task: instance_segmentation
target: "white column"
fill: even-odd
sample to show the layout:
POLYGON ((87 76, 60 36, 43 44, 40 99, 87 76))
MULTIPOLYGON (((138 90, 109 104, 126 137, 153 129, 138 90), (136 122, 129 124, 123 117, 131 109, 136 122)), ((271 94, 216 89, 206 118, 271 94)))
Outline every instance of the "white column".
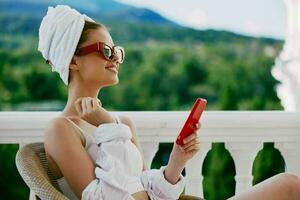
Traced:
POLYGON ((159 142, 141 142, 141 145, 143 157, 145 162, 146 166, 150 169, 152 161, 155 155, 158 150, 159 146, 159 142))
POLYGON ((186 168, 185 167, 186 177, 186 183, 185 194, 190 195, 199 196, 197 197, 202 197, 204 196, 203 191, 203 187, 202 183, 203 181, 202 170, 203 162, 208 152, 211 148, 212 143, 204 142, 202 143, 201 144, 200 151, 188 162, 186 168))
POLYGON ((252 173, 252 169, 253 163, 257 154, 259 150, 263 148, 263 144, 259 143, 251 142, 252 143, 240 142, 236 142, 234 143, 229 142, 225 143, 226 148, 230 153, 233 159, 235 164, 236 174, 235 179, 236 183, 236 187, 235 194, 239 194, 239 193, 248 189, 252 186, 252 182, 253 178, 252 173))
POLYGON ((272 69, 272 74, 277 80, 281 82, 276 88, 278 97, 281 99, 281 103, 286 111, 300 111, 300 0, 283 0, 286 6, 287 20, 286 34, 284 47, 280 55, 276 59, 275 65, 272 69))
POLYGON ((299 175, 300 175, 300 146, 299 142, 276 142, 275 145, 276 148, 279 149, 285 161, 286 167, 286 171, 289 172, 299 175))

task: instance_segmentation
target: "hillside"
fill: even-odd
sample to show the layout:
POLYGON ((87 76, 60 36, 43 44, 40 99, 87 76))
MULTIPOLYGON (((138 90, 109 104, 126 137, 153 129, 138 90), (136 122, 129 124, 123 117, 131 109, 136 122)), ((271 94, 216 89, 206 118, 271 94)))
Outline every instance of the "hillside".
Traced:
POLYGON ((98 22, 103 23, 109 27, 113 36, 116 41, 124 43, 140 42, 152 40, 159 41, 169 41, 193 43, 198 42, 212 43, 225 42, 245 42, 253 40, 269 44, 273 44, 281 41, 276 40, 269 38, 256 38, 240 35, 227 31, 205 30, 197 30, 180 26, 173 22, 148 9, 138 8, 120 3, 116 1, 108 0, 88 0, 84 1, 76 0, 46 0, 42 1, 38 0, 0 0, 0 27, 6 27, 0 30, 0 34, 5 35, 17 34, 26 35, 37 37, 38 33, 38 28, 42 18, 42 16, 46 13, 48 5, 67 4, 92 17, 98 22))
POLYGON ((45 0, 41 1, 37 0, 0 0, 0 14, 19 15, 23 16, 29 15, 28 17, 34 18, 35 17, 40 18, 46 14, 48 6, 55 6, 60 4, 64 5, 68 5, 78 10, 82 13, 86 14, 94 18, 100 19, 104 18, 106 19, 119 21, 146 22, 150 22, 155 24, 174 25, 176 24, 164 18, 158 14, 148 9, 138 8, 120 3, 116 1, 110 0, 88 0, 84 1, 78 0, 45 0))

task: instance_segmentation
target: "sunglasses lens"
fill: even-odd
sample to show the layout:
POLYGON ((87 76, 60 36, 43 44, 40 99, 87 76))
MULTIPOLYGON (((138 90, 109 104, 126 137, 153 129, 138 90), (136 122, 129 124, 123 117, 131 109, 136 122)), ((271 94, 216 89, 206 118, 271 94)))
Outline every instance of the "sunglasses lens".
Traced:
POLYGON ((117 47, 119 46, 115 47, 115 53, 118 59, 119 64, 120 63, 123 63, 125 55, 124 49, 121 47, 117 47))
POLYGON ((104 55, 107 59, 111 59, 112 57, 112 52, 111 48, 105 45, 104 45, 103 49, 103 53, 104 55))

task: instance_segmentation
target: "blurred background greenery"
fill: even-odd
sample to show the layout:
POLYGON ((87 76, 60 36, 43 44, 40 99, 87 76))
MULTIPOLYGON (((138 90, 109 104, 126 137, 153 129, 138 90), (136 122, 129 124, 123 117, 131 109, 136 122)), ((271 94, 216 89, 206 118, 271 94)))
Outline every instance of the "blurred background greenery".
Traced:
MULTIPOLYGON (((180 26, 163 18, 150 10, 130 7, 113 1, 106 0, 100 3, 105 4, 101 9, 107 9, 102 12, 89 11, 82 1, 76 0, 69 4, 91 16, 98 21, 108 26, 115 43, 124 46, 126 50, 126 58, 120 69, 119 77, 120 83, 116 86, 103 89, 99 96, 103 104, 108 110, 131 111, 162 110, 160 111, 189 110, 197 97, 202 97, 208 100, 207 110, 283 110, 275 91, 276 82, 270 72, 272 66, 276 57, 282 49, 283 41, 270 38, 258 38, 236 34, 231 32, 211 30, 196 30, 180 26)), ((37 50, 38 36, 38 28, 42 17, 46 12, 47 6, 65 1, 32 1, 20 0, 10 1, 0 0, 0 36, 0 111, 62 111, 67 98, 67 90, 57 73, 52 73, 50 68, 37 50)), ((205 159, 203 171, 198 171, 204 175, 204 197, 209 200, 220 200, 228 198, 234 194, 235 186, 234 176, 235 172, 234 162, 225 147, 224 143, 215 143, 205 159)), ((5 144, 0 146, 0 177, 1 199, 28 199, 29 190, 18 174, 14 162, 15 154, 19 146, 5 144)), ((253 185, 277 173, 284 171, 284 161, 272 143, 265 143, 263 149, 258 153, 253 166, 253 185)), ((156 169, 167 163, 172 144, 161 143, 151 167, 156 169)))

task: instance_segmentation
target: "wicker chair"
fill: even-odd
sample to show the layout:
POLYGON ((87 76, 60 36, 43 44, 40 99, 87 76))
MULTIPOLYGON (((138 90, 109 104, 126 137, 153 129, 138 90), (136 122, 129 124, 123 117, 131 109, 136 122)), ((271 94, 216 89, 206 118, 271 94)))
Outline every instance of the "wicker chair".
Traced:
POLYGON ((40 199, 45 200, 52 200, 56 199, 67 200, 69 199, 63 195, 57 183, 48 167, 48 163, 47 161, 43 143, 32 143, 26 145, 19 149, 16 155, 16 165, 19 172, 23 179, 30 189, 34 192, 35 196, 31 199, 38 200, 40 199))
MULTIPOLYGON (((68 200, 68 197, 64 196, 60 189, 56 180, 54 179, 52 174, 48 167, 48 164, 43 143, 32 143, 26 145, 19 149, 16 156, 16 165, 19 172, 25 182, 34 193, 34 196, 31 197, 31 200, 68 200)), ((201 198, 187 195, 181 195, 179 200, 202 200, 201 198)))

